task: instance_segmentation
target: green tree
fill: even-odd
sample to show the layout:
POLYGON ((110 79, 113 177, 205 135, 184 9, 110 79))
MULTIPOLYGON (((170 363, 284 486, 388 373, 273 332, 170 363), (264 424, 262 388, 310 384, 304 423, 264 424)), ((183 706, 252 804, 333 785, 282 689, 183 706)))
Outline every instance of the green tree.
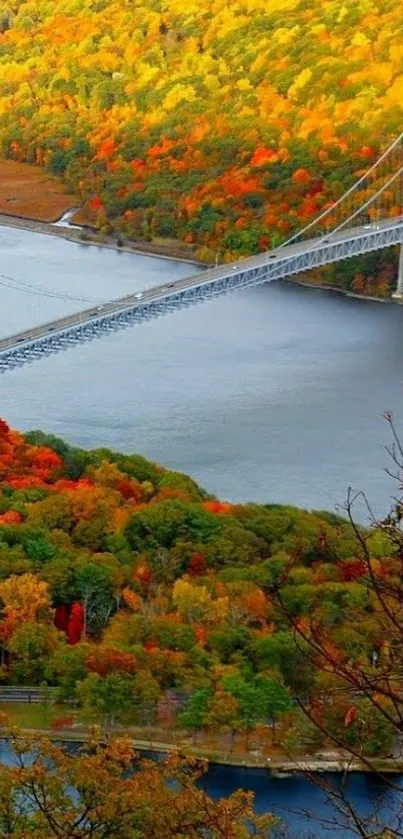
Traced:
POLYGON ((210 632, 208 636, 208 642, 212 650, 216 651, 220 655, 220 660, 224 663, 228 663, 234 654, 241 652, 249 648, 250 643, 252 636, 251 632, 245 627, 232 627, 224 625, 222 629, 210 632))
POLYGON ((133 550, 156 549, 160 547, 171 549, 179 540, 201 542, 207 541, 221 529, 221 524, 217 517, 195 504, 186 504, 178 500, 154 503, 144 510, 134 513, 126 528, 126 536, 133 550))
POLYGON ((314 752, 324 744, 325 740, 325 736, 314 722, 309 719, 303 711, 296 709, 293 714, 291 723, 286 733, 282 739, 282 744, 287 754, 294 755, 299 755, 314 752))
POLYGON ((105 626, 116 609, 118 604, 116 587, 118 583, 118 571, 117 564, 113 557, 107 556, 100 563, 85 557, 76 570, 75 581, 77 597, 83 605, 84 611, 84 638, 87 633, 98 635, 105 626))
POLYGON ((197 502, 207 496, 207 494, 201 490, 195 481, 186 475, 173 471, 168 471, 159 479, 159 490, 166 489, 174 489, 182 491, 189 497, 189 501, 197 502))
POLYGON ((179 715, 178 719, 179 725, 196 733, 198 731, 202 728, 206 717, 208 706, 212 696, 212 692, 210 688, 202 688, 194 693, 188 700, 185 707, 179 715))
POLYGON ((279 631, 274 634, 258 638, 254 643, 252 649, 252 655, 257 667, 260 671, 276 669, 281 673, 287 685, 304 695, 312 685, 314 680, 314 672, 312 666, 304 652, 304 644, 302 640, 300 645, 296 645, 292 632, 279 631))
POLYGON ((153 722, 155 717, 158 699, 161 695, 161 689, 158 681, 154 678, 150 672, 146 670, 142 670, 136 675, 134 683, 134 701, 138 708, 138 712, 141 720, 149 727, 153 722))
POLYGON ((291 705, 290 697, 284 686, 270 679, 260 677, 247 679, 237 676, 224 677, 223 684, 224 689, 237 699, 239 706, 239 716, 241 724, 246 732, 248 746, 250 731, 260 722, 265 722, 270 719, 272 726, 279 715, 290 709, 291 705))
POLYGON ((105 730, 117 722, 125 720, 134 708, 134 678, 115 673, 102 677, 95 673, 90 673, 77 686, 77 696, 86 714, 96 719, 101 720, 105 730))
POLYGON ((49 661, 52 655, 62 645, 62 635, 51 625, 40 623, 25 623, 16 629, 8 643, 8 648, 12 658, 12 674, 17 683, 28 685, 37 685, 46 680, 49 661))
POLYGON ((240 709, 238 700, 228 692, 222 689, 218 688, 209 700, 204 720, 204 725, 216 732, 229 734, 230 751, 232 752, 235 736, 239 726, 240 716, 240 709))
POLYGON ((59 695, 61 700, 76 700, 76 695, 77 685, 87 676, 87 659, 89 650, 89 646, 81 642, 80 644, 73 646, 64 645, 54 652, 49 661, 46 670, 47 679, 52 683, 57 684, 59 695))
POLYGON ((248 681, 237 676, 230 676, 223 679, 223 687, 231 696, 235 698, 238 704, 238 714, 240 726, 246 731, 246 745, 249 746, 249 738, 251 730, 255 727, 257 723, 265 720, 267 716, 267 704, 264 692, 254 681, 248 681))
POLYGON ((346 748, 352 748, 359 753, 371 757, 378 757, 388 755, 393 749, 396 734, 393 724, 377 709, 375 709, 369 699, 363 698, 354 705, 355 717, 350 725, 345 725, 346 707, 333 702, 325 714, 326 727, 341 741, 346 748))
POLYGON ((292 706, 292 701, 289 692, 282 683, 260 675, 256 679, 256 683, 264 695, 266 708, 266 714, 271 722, 273 733, 276 720, 284 713, 290 710, 292 706))

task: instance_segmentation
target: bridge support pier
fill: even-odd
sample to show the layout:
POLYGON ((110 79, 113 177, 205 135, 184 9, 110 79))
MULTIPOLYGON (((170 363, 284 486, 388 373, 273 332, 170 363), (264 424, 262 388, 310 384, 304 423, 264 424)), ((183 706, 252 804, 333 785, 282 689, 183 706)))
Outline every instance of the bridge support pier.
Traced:
POLYGON ((397 285, 395 293, 393 293, 392 297, 397 300, 403 301, 403 244, 400 245, 399 255, 398 270, 397 285))

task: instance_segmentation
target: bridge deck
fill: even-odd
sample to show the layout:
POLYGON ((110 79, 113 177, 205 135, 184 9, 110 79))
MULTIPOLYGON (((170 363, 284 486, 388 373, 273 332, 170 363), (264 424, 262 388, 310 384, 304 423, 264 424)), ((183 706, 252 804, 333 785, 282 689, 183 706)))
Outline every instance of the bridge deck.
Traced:
POLYGON ((315 267, 403 242, 403 216, 376 223, 353 228, 331 235, 291 244, 263 254, 242 260, 236 263, 202 271, 190 276, 123 297, 23 331, 0 340, 0 372, 22 365, 39 357, 57 352, 70 346, 154 317, 233 290, 301 273, 315 267))

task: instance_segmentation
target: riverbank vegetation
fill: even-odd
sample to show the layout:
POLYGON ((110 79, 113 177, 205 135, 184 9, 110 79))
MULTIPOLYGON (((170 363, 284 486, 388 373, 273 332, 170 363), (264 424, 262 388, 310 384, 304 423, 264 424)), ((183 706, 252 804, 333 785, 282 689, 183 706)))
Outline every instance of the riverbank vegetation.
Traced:
POLYGON ((88 452, 70 447, 61 440, 35 431, 24 436, 0 423, 0 516, 1 680, 7 684, 50 686, 67 705, 50 721, 55 731, 73 726, 78 720, 99 721, 106 730, 118 724, 134 726, 153 737, 164 729, 172 743, 182 732, 197 743, 198 736, 228 754, 238 745, 266 754, 280 747, 293 754, 306 754, 335 744, 365 757, 389 755, 395 746, 396 697, 385 695, 375 708, 359 683, 340 689, 343 670, 347 666, 380 683, 380 676, 394 659, 390 631, 381 619, 377 592, 367 580, 399 581, 399 561, 394 541, 379 527, 365 533, 366 557, 362 553, 354 524, 330 513, 317 513, 274 505, 234 505, 211 498, 188 477, 162 468, 138 455, 124 455, 104 449, 88 452))
POLYGON ((396 288, 398 256, 398 248, 392 247, 334 264, 324 269, 315 269, 299 277, 302 282, 306 281, 319 287, 323 285, 360 295, 365 295, 385 300, 389 298, 396 288))
MULTIPOLYGON (((235 259, 274 246, 312 220, 319 212, 343 193, 400 131, 403 120, 401 51, 402 23, 398 0, 383 3, 330 0, 324 6, 320 0, 268 0, 191 2, 165 4, 143 0, 133 8, 130 2, 67 3, 63 0, 8 0, 0 14, 0 146, 3 157, 44 167, 61 177, 83 206, 82 218, 108 234, 112 229, 127 239, 187 242, 199 258, 210 261, 235 259)), ((382 296, 397 265, 392 253, 385 272, 374 263, 344 271, 334 270, 328 281, 382 296)))

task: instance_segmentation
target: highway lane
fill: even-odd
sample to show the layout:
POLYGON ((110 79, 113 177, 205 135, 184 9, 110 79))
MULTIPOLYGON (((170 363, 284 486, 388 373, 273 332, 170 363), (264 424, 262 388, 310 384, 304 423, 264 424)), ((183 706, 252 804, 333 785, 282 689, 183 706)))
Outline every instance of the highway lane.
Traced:
POLYGON ((268 266, 292 256, 310 251, 329 243, 338 243, 350 240, 374 231, 395 225, 403 217, 399 217, 339 232, 334 235, 327 235, 304 241, 281 246, 273 251, 243 259, 238 262, 204 270, 170 283, 166 283, 113 300, 105 304, 89 308, 59 319, 30 328, 0 340, 0 352, 39 338, 76 326, 87 323, 94 319, 136 306, 140 307, 143 303, 162 299, 178 291, 196 286, 201 287, 215 279, 233 274, 242 273, 247 269, 268 266))

